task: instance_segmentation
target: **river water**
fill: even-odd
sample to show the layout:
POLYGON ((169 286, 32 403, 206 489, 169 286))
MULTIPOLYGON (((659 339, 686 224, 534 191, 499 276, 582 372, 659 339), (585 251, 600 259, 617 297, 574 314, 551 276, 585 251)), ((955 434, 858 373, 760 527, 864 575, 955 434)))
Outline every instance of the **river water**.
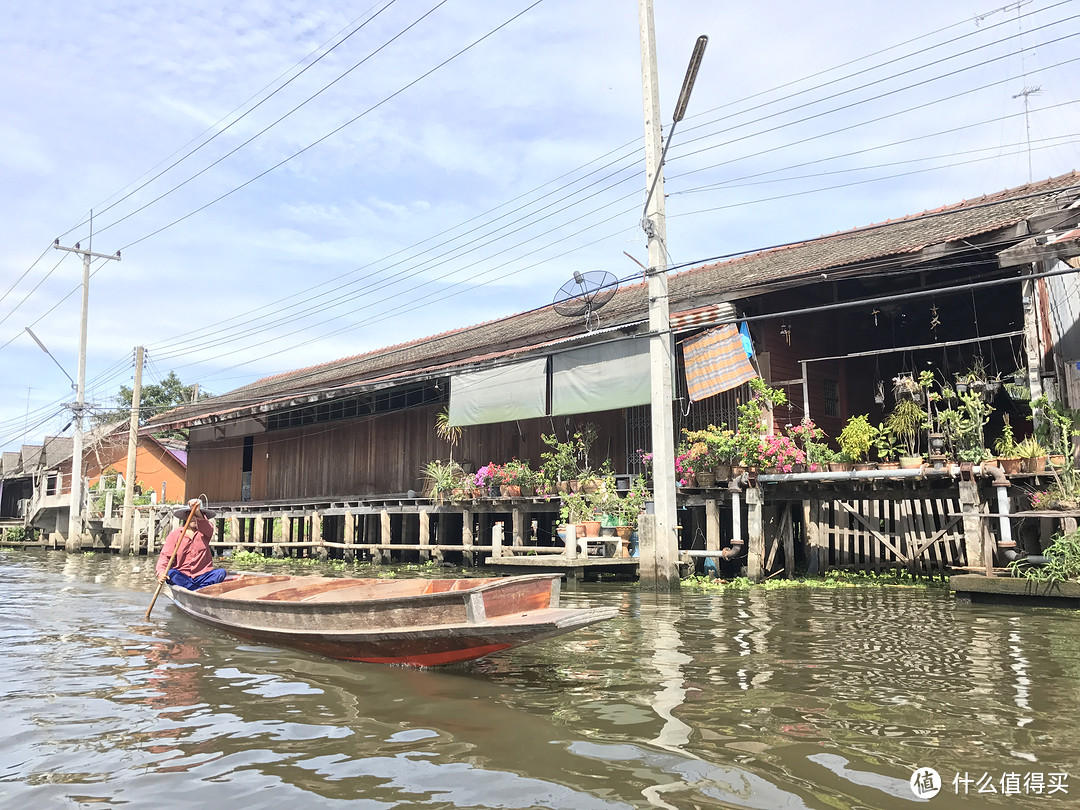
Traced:
POLYGON ((734 808, 1079 807, 1080 793, 1080 616, 1067 611, 962 605, 945 590, 874 587, 651 594, 630 585, 585 585, 563 591, 564 606, 618 606, 615 621, 451 669, 423 670, 345 663, 241 641, 185 617, 162 596, 149 622, 143 619, 155 583, 147 559, 2 550, 0 554, 0 807, 321 808, 734 808), (929 767, 940 775, 941 791, 931 799, 917 797, 909 780, 929 767))

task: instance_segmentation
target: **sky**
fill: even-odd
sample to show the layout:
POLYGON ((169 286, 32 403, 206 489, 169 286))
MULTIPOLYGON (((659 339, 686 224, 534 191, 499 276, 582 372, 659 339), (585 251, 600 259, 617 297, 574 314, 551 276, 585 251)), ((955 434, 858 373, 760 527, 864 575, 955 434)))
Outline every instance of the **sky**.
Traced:
MULTIPOLYGON (((91 411, 111 408, 121 385, 132 385, 135 346, 146 347, 145 385, 174 373, 203 392, 223 393, 257 379, 545 306, 576 270, 605 270, 632 284, 648 256, 640 223, 645 196, 639 8, 632 0, 379 0, 372 4, 300 0, 99 0, 93 4, 45 0, 11 6, 0 34, 0 384, 0 449, 14 450, 50 435, 69 435, 79 346, 82 261, 53 242, 122 258, 91 263, 85 397, 91 411)), ((911 214, 1080 169, 1080 4, 1074 0, 982 0, 742 4, 694 0, 654 0, 662 122, 671 142, 665 167, 668 263, 672 269, 911 214), (672 116, 695 39, 710 37, 685 118, 672 129, 672 116)))

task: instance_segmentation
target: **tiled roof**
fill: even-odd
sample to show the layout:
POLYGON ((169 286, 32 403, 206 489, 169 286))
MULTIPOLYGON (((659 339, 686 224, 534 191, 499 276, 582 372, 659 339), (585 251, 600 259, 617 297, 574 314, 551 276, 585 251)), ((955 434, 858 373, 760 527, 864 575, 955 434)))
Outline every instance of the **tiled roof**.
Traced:
POLYGON ((2 462, 0 462, 0 475, 4 478, 10 478, 22 474, 21 455, 15 451, 5 451, 2 455, 2 462))
POLYGON ((74 442, 71 437, 53 436, 45 438, 43 449, 43 457, 40 462, 43 469, 52 469, 73 456, 74 442))
MULTIPOLYGON (((1065 208, 1080 195, 1080 174, 1072 173, 895 220, 707 264, 669 276, 669 300, 672 313, 701 306, 703 299, 738 298, 741 290, 794 283, 826 270, 853 269, 860 263, 917 252, 930 245, 972 238, 1011 227, 1037 213, 1065 208)), ((539 309, 330 362, 261 379, 226 394, 181 407, 150 420, 149 425, 177 424, 186 420, 246 412, 253 403, 267 404, 268 400, 286 401, 314 392, 361 382, 370 384, 396 374, 418 373, 435 367, 478 362, 497 353, 539 346, 583 331, 581 324, 560 316, 549 305, 539 309)), ((648 318, 647 286, 643 282, 621 287, 601 312, 602 326, 638 322, 648 318)))

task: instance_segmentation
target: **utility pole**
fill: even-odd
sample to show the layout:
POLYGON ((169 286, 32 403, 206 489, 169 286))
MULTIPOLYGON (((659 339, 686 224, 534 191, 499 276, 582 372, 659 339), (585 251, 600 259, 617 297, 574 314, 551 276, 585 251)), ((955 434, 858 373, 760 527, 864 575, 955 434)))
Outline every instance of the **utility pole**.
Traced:
POLYGON ((83 416, 85 401, 85 376, 90 258, 97 258, 111 260, 120 260, 120 251, 113 255, 98 254, 81 248, 79 242, 73 247, 62 247, 57 238, 54 242, 54 249, 80 254, 83 259, 82 301, 81 308, 79 356, 76 390, 76 401, 72 408, 74 416, 74 426, 69 524, 66 545, 67 551, 77 551, 79 547, 79 538, 82 532, 82 516, 81 512, 82 490, 83 416))
POLYGON ((125 494, 122 518, 120 555, 130 554, 135 540, 133 528, 134 520, 134 491, 139 423, 139 414, 141 394, 141 383, 144 361, 144 347, 138 346, 136 350, 135 372, 132 393, 132 405, 129 426, 128 452, 125 479, 125 494))
MULTIPOLYGON (((643 585, 660 590, 674 590, 679 586, 678 565, 678 536, 674 461, 673 386, 672 337, 670 332, 666 248, 666 228, 663 171, 663 159, 666 152, 662 135, 652 0, 639 0, 639 12, 644 110, 647 196, 642 224, 648 239, 648 261, 647 280, 649 303, 652 453, 653 458, 654 510, 652 517, 652 542, 643 551, 639 577, 643 585)), ((707 39, 699 37, 681 93, 672 127, 682 118, 707 39)))

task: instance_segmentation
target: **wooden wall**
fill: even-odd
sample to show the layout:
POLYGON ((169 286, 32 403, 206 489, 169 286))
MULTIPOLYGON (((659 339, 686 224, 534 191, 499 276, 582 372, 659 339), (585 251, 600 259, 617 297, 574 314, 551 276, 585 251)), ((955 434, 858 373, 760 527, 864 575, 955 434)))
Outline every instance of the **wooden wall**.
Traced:
MULTIPOLYGON (((422 466, 434 459, 448 460, 450 447, 435 435, 435 418, 442 406, 433 405, 359 418, 261 434, 254 436, 251 497, 254 502, 285 500, 335 498, 345 499, 376 495, 402 494, 423 489, 422 466)), ((609 456, 617 472, 625 472, 625 431, 623 411, 610 411, 572 418, 534 419, 511 423, 466 427, 454 452, 455 461, 471 461, 475 469, 489 462, 501 463, 513 458, 529 460, 534 469, 539 467, 541 453, 547 450, 539 435, 554 432, 562 439, 589 421, 598 426, 598 437, 592 457, 597 467, 609 456)), ((243 437, 189 447, 188 492, 207 495, 211 503, 237 502, 241 496, 243 437)))

